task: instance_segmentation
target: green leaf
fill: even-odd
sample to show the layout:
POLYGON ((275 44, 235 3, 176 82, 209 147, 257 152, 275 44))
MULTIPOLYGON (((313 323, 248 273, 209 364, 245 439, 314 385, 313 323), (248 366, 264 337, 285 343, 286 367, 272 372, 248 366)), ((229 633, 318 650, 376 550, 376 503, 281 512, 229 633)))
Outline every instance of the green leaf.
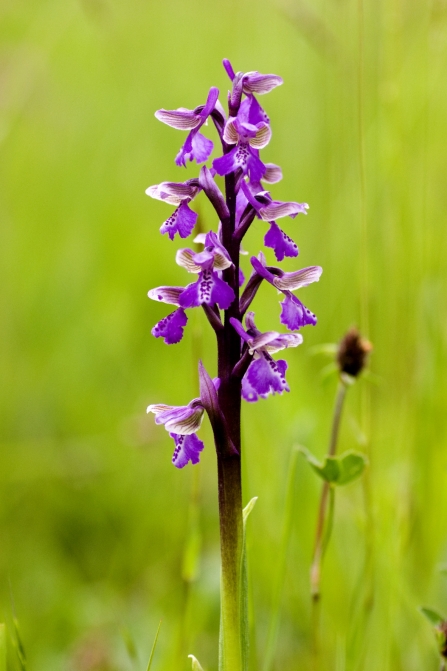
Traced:
POLYGON ((350 451, 346 452, 339 456, 329 456, 325 458, 324 462, 321 462, 305 448, 299 448, 313 469, 322 479, 331 484, 338 485, 343 485, 347 484, 360 476, 364 470, 368 462, 366 456, 359 452, 350 451))
POLYGON ((202 667, 198 661, 194 656, 195 655, 191 655, 187 656, 192 660, 192 671, 203 671, 202 667))
POLYGON ((258 499, 258 497, 253 497, 245 507, 243 510, 243 516, 244 532, 247 519, 254 507, 258 499))
POLYGON ((335 457, 339 460, 340 474, 336 484, 341 485, 347 484, 358 478, 363 472, 368 463, 368 461, 365 455, 359 452, 350 451, 344 453, 339 457, 335 457))
POLYGON ((438 613, 432 609, 423 607, 418 608, 420 611, 432 625, 436 627, 440 625, 444 622, 444 618, 438 613))
POLYGON ((147 668, 147 671, 150 671, 154 655, 154 654, 158 639, 161 625, 161 620, 160 620, 155 637, 150 656, 147 668))
POLYGON ((330 457, 327 457, 323 463, 322 463, 311 453, 305 448, 300 448, 301 453, 303 454, 315 472, 324 480, 330 483, 334 483, 339 476, 339 467, 337 461, 330 457))
POLYGON ((244 669, 248 668, 249 650, 249 633, 248 610, 248 588, 247 565, 246 542, 246 526, 247 520, 259 497, 253 497, 245 507, 242 512, 243 522, 243 544, 242 555, 241 578, 241 591, 240 600, 242 613, 241 624, 241 640, 244 669))

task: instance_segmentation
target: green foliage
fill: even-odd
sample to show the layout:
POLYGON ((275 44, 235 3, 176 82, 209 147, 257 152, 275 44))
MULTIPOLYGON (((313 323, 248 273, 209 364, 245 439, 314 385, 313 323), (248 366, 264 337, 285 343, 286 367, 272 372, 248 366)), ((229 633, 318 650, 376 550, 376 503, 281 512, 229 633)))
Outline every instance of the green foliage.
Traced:
POLYGON ((361 476, 368 462, 366 456, 360 452, 348 451, 340 455, 326 457, 322 463, 305 448, 301 448, 301 451, 315 472, 325 481, 333 485, 344 485, 349 483, 361 476))
POLYGON ((427 619, 432 625, 436 627, 442 624, 446 620, 442 616, 432 609, 427 608, 421 606, 420 611, 427 619))

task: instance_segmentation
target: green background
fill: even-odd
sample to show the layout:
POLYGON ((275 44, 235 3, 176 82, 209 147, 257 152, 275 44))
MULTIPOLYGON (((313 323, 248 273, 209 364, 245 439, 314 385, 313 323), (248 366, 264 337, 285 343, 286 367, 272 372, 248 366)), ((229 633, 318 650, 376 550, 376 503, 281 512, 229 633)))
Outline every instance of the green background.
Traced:
MULTIPOLYGON (((172 440, 144 411, 150 402, 185 404, 197 394, 197 359, 202 356, 210 373, 215 374, 215 346, 202 313, 192 314, 182 343, 168 348, 150 335, 153 324, 166 314, 166 307, 147 300, 147 290, 159 284, 184 284, 191 279, 173 262, 178 245, 157 232, 171 208, 144 196, 148 185, 195 176, 197 167, 177 168, 173 160, 185 136, 155 121, 155 109, 203 105, 210 85, 219 86, 224 104, 229 82, 220 61, 229 57, 236 70, 270 72, 282 75, 285 84, 260 100, 271 117, 273 136, 262 157, 283 167, 284 180, 271 188, 274 198, 309 202, 309 215, 283 224, 300 246, 299 266, 322 264, 322 280, 299 294, 320 321, 304 330, 304 345, 286 354, 291 393, 243 407, 245 499, 260 497, 249 521, 248 540, 252 627, 252 671, 263 669, 272 604, 278 600, 277 574, 285 561, 278 643, 271 669, 313 670, 309 570, 320 484, 302 457, 298 460, 289 507, 292 520, 287 557, 281 547, 291 449, 298 444, 324 456, 337 377, 321 375, 328 359, 312 355, 313 346, 337 341, 355 323, 374 344, 370 375, 349 391, 339 447, 367 451, 371 463, 366 478, 338 491, 334 533, 323 572, 321 669, 379 671, 437 669, 434 635, 416 608, 424 603, 447 613, 446 579, 439 568, 447 561, 446 307, 447 111, 447 5, 444 0, 226 0, 168 0, 164 3, 139 0, 4 0, 0 8, 0 441, 0 619, 10 625, 17 616, 30 671, 144 671, 158 623, 162 622, 153 670, 190 669, 186 654, 194 653, 206 669, 216 669, 219 608, 219 554, 215 458, 208 426, 200 432, 206 444, 201 466, 177 471, 171 464, 172 440)), ((278 328, 279 304, 272 287, 262 287, 254 307, 261 329, 278 328)), ((243 244, 251 254, 260 250, 266 224, 256 222, 243 244)), ((204 229, 217 224, 203 196, 196 201, 204 229)), ((20 669, 12 644, 9 653, 10 669, 20 669)))

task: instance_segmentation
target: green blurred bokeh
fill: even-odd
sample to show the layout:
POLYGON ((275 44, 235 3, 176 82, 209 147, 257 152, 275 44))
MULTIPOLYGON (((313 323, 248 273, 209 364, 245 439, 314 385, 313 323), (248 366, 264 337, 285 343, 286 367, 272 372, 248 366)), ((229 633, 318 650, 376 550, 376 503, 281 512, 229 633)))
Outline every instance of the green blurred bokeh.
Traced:
MULTIPOLYGON (((416 608, 427 603, 447 612, 447 589, 438 567, 447 560, 447 434, 446 430, 447 304, 446 258, 447 164, 447 5, 445 0, 245 0, 214 3, 203 0, 128 0, 4 0, 0 8, 0 299, 1 451, 0 474, 0 622, 18 619, 30 669, 86 671, 145 669, 159 619, 163 619, 153 669, 183 670, 192 651, 207 669, 216 669, 219 607, 219 558, 215 459, 208 427, 201 431, 207 444, 200 467, 178 471, 170 465, 172 440, 144 414, 148 402, 185 403, 197 394, 197 356, 215 373, 215 347, 202 314, 193 315, 182 343, 169 348, 151 336, 150 329, 167 311, 145 297, 148 289, 159 284, 185 284, 186 276, 174 262, 175 245, 157 233, 170 208, 143 195, 148 185, 195 175, 195 165, 181 171, 172 161, 182 141, 181 134, 155 121, 154 110, 202 104, 211 85, 219 86, 223 103, 229 83, 220 61, 228 56, 236 69, 280 73, 286 83, 262 100, 272 121, 273 138, 263 157, 282 166, 285 180, 272 188, 275 198, 309 202, 309 215, 284 225, 300 246, 300 265, 322 264, 323 280, 301 293, 319 319, 318 327, 305 329, 305 345, 288 353, 290 394, 243 408, 245 498, 260 497, 250 520, 249 564, 252 599, 252 671, 261 669, 277 570, 290 449, 300 443, 322 456, 326 448, 336 378, 321 379, 325 359, 309 356, 313 345, 337 341, 349 326, 357 323, 374 344, 371 366, 377 384, 364 380, 349 393, 340 447, 367 450, 371 464, 366 486, 357 482, 338 493, 334 536, 323 573, 323 669, 410 670, 436 668, 435 640, 416 608), (192 577, 185 566, 185 547, 199 546, 200 562, 192 577)), ((294 491, 294 512, 274 669, 311 669, 311 628, 308 577, 320 485, 304 462, 299 460, 294 491)), ((264 286, 255 306, 262 329, 278 327, 278 298, 264 286)), ((251 254, 259 251, 266 228, 259 222, 244 243, 251 254)), ((210 209, 203 199, 197 201, 203 227, 216 226, 210 209)), ((10 668, 19 668, 10 649, 10 668)))

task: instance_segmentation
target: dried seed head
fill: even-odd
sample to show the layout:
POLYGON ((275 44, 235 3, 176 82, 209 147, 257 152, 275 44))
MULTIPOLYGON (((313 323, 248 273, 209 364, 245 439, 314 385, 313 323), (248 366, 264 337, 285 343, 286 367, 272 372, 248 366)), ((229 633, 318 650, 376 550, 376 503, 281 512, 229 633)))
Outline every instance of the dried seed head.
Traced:
POLYGON ((365 367, 368 355, 373 348, 371 343, 361 337, 359 331, 353 326, 346 334, 340 342, 337 353, 337 362, 340 372, 348 375, 352 377, 357 377, 365 367))

